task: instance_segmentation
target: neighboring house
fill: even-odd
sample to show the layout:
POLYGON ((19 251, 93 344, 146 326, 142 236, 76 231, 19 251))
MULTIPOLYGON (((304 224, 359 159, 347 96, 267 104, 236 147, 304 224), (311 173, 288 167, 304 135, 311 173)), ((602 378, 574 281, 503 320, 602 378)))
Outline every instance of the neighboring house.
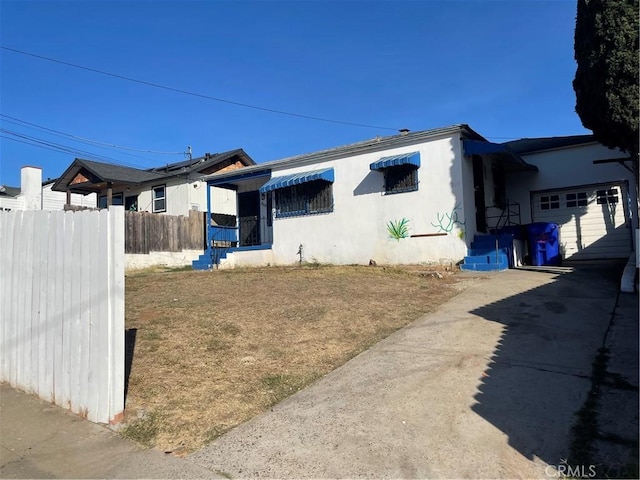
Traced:
MULTIPOLYGON (((188 215, 190 210, 206 211, 207 192, 202 177, 217 172, 227 172, 256 164, 241 148, 232 151, 216 154, 206 154, 201 157, 146 170, 86 160, 77 158, 53 185, 53 191, 64 192, 69 196, 75 194, 97 194, 99 208, 104 208, 110 205, 123 205, 127 211, 142 211, 175 215, 188 215)), ((235 195, 231 195, 225 190, 216 190, 213 195, 219 203, 224 204, 230 213, 235 212, 235 195)))
MULTIPOLYGON (((490 142, 466 125, 455 126, 400 134, 248 167, 239 172, 218 173, 207 177, 208 191, 218 188, 237 196, 236 218, 226 227, 215 221, 208 224, 208 249, 193 268, 209 268, 216 263, 225 266, 290 264, 300 261, 340 264, 367 264, 371 260, 381 264, 459 264, 466 258, 472 269, 497 269, 512 264, 513 245, 493 247, 494 241, 483 242, 496 226, 516 228, 532 221, 559 222, 567 239, 574 208, 579 207, 589 219, 600 215, 600 223, 605 226, 596 242, 602 245, 624 243, 624 247, 614 252, 595 250, 591 258, 624 257, 631 249, 631 227, 637 228, 637 221, 627 205, 635 205, 636 193, 628 184, 632 175, 617 164, 599 163, 621 155, 596 144, 592 138, 536 139, 500 144, 490 142), (561 209, 568 215, 550 216, 541 213, 561 209), (617 217, 621 209, 624 225, 617 217)), ((219 213, 230 213, 210 194, 206 204, 213 221, 219 213)), ((571 253, 576 240, 564 239, 566 252, 571 253)), ((580 224, 578 238, 585 242, 585 226, 580 224)))
MULTIPOLYGON (((21 170, 21 185, 19 188, 0 185, 0 211, 5 210, 62 210, 67 202, 67 196, 63 193, 53 191, 52 187, 55 180, 48 180, 42 183, 42 170, 37 167, 24 166, 21 170)), ((96 194, 88 195, 71 194, 70 203, 75 206, 86 207, 96 207, 96 194)))
POLYGON ((638 226, 637 213, 637 191, 628 155, 616 150, 608 149, 596 141, 592 135, 522 139, 504 144, 539 170, 535 176, 518 173, 509 176, 507 183, 507 195, 510 200, 519 203, 522 223, 539 222, 552 222, 560 225, 560 245, 562 258, 570 260, 582 260, 612 258, 628 258, 633 249, 633 233, 638 226))

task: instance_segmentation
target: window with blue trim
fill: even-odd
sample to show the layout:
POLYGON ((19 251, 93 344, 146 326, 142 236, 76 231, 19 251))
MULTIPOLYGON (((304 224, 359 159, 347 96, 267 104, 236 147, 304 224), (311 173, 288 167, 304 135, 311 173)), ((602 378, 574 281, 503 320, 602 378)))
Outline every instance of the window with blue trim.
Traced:
POLYGON ((328 213, 333 211, 333 206, 332 183, 321 180, 317 180, 275 190, 276 218, 324 213, 328 213))
POLYGON ((418 191, 418 167, 411 164, 403 164, 386 168, 384 169, 385 187, 385 194, 391 194, 415 191, 418 191))

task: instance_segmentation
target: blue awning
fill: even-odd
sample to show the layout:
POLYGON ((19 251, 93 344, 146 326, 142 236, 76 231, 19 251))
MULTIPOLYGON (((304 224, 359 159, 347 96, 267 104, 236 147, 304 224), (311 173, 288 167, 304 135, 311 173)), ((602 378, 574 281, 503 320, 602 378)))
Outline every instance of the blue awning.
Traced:
POLYGON ((496 159, 504 166, 507 171, 518 171, 523 170, 538 171, 537 167, 526 163, 519 155, 514 152, 506 145, 483 141, 467 139, 463 141, 463 152, 465 156, 480 155, 490 156, 496 159))
POLYGON ((329 182, 334 182, 334 168, 325 168, 327 169, 316 170, 304 172, 272 178, 263 185, 259 190, 262 193, 291 186, 313 181, 317 180, 321 180, 329 182))
POLYGON ((410 152, 412 153, 401 154, 392 156, 384 157, 377 161, 370 164, 370 170, 378 170, 401 165, 413 165, 420 168, 420 152, 410 152))

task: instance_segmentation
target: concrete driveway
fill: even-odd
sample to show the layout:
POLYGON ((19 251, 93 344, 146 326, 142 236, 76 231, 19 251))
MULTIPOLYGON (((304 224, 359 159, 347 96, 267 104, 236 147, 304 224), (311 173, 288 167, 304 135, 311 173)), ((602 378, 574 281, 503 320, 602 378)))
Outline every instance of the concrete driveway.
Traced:
POLYGON ((610 322, 615 305, 618 279, 610 266, 590 266, 573 269, 560 267, 543 270, 511 270, 471 281, 471 286, 433 313, 408 326, 264 414, 236 428, 188 459, 209 469, 234 477, 281 478, 435 478, 543 478, 554 472, 546 467, 557 465, 569 454, 570 430, 590 388, 591 365, 610 322))

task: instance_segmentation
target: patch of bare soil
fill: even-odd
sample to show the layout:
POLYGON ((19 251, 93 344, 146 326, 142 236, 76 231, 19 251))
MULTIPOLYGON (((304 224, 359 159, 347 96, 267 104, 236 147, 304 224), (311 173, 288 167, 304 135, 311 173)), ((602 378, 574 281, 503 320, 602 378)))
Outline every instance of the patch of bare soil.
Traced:
POLYGON ((433 273, 422 267, 346 267, 321 266, 313 267, 221 270, 210 272, 180 271, 176 272, 150 271, 126 274, 126 328, 135 329, 136 337, 127 395, 125 424, 121 431, 124 435, 147 445, 180 455, 196 450, 230 429, 249 419, 331 371, 380 340, 446 301, 460 291, 456 276, 448 272, 433 273))

